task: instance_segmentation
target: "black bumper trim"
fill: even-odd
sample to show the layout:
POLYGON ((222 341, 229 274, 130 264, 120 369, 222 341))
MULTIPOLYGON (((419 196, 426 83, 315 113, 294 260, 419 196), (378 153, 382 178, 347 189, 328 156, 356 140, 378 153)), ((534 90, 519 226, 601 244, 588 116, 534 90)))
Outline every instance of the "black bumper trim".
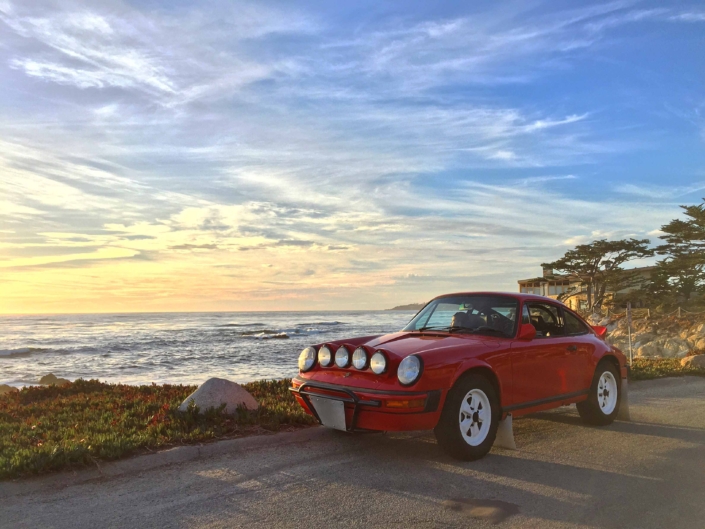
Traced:
POLYGON ((371 394, 396 395, 404 396, 408 395, 412 396, 425 395, 430 392, 422 391, 417 391, 383 390, 370 389, 362 387, 350 386, 344 386, 323 382, 310 380, 298 377, 295 377, 292 382, 303 384, 315 384, 316 387, 333 390, 348 390, 371 394))
POLYGON ((429 391, 425 407, 424 412, 433 412, 437 411, 440 402, 441 390, 429 391))
POLYGON ((529 408, 562 400, 566 400, 589 394, 589 389, 575 392, 546 398, 503 407, 502 412, 509 412, 521 409, 529 408))

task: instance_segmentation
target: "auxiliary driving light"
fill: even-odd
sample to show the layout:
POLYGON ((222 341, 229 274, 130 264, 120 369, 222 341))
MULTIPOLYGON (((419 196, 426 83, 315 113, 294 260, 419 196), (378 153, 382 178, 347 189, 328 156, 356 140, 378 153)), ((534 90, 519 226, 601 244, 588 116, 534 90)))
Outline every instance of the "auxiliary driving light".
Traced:
POLYGON ((367 353, 363 347, 359 347, 353 352, 352 362, 355 368, 359 370, 362 370, 366 368, 368 359, 367 353))
POLYGON ((333 356, 328 346, 324 345, 319 349, 318 354, 318 358, 319 364, 323 367, 329 367, 333 360, 333 356))
POLYGON ((378 375, 382 374, 386 371, 387 367, 387 360, 385 356, 381 351, 376 351, 372 356, 370 362, 370 367, 373 372, 378 375))
POLYGON ((350 356, 349 352, 345 346, 340 346, 335 354, 335 363, 338 367, 343 368, 348 366, 350 362, 350 356))

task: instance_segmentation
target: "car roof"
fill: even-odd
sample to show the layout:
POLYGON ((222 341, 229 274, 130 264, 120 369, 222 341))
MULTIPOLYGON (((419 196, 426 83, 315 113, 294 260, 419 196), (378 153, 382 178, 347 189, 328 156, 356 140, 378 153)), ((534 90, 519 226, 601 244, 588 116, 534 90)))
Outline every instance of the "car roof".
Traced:
POLYGON ((509 297, 524 301, 531 301, 550 302, 565 306, 561 301, 549 297, 532 294, 510 292, 492 291, 471 291, 469 292, 462 292, 450 293, 437 296, 430 301, 447 297, 470 295, 477 295, 498 296, 509 297))

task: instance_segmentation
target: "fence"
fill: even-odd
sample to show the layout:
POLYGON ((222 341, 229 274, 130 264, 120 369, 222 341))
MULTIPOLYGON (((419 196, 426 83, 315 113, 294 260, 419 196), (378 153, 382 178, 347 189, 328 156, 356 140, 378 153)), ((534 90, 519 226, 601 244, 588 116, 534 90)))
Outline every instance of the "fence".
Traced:
MULTIPOLYGON (((676 315, 680 318, 684 315, 690 314, 694 315, 705 314, 705 311, 690 311, 680 307, 669 313, 657 314, 661 317, 666 317, 676 315)), ((651 318, 651 309, 647 308, 635 308, 631 310, 632 319, 651 318)), ((604 317, 620 318, 626 315, 626 311, 620 312, 613 312, 608 308, 605 310, 596 310, 592 313, 604 317)))

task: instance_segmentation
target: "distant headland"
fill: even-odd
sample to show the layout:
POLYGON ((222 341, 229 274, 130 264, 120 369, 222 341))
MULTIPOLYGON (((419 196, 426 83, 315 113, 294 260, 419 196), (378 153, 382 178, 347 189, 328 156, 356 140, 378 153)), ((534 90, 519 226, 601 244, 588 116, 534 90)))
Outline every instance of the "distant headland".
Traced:
POLYGON ((413 303, 409 304, 396 306, 390 309, 385 309, 388 310, 397 311, 413 310, 417 311, 424 307, 426 303, 413 303))

